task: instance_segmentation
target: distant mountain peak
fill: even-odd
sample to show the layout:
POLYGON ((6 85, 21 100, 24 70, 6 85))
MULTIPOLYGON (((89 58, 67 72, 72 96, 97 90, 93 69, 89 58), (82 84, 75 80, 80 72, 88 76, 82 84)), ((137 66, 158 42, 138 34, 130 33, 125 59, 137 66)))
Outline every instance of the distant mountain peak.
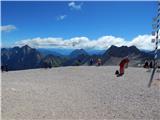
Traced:
POLYGON ((21 48, 24 54, 28 53, 28 54, 32 51, 33 52, 36 50, 27 45, 24 46, 21 47, 21 48))
POLYGON ((117 49, 117 46, 113 45, 112 44, 110 48, 115 48, 116 47, 117 49))
POLYGON ((85 50, 81 48, 82 49, 76 49, 72 52, 87 52, 85 50))
POLYGON ((107 55, 108 56, 119 57, 123 57, 127 56, 131 54, 136 54, 137 55, 141 53, 141 52, 136 46, 132 46, 128 47, 129 46, 124 46, 118 47, 113 45, 104 53, 105 57, 107 55))
POLYGON ((20 47, 16 46, 11 49, 20 49, 20 47))
POLYGON ((31 46, 25 45, 20 48, 24 49, 33 49, 30 47, 31 46))
POLYGON ((75 50, 71 52, 70 56, 71 58, 75 58, 79 56, 80 55, 88 55, 88 53, 83 49, 75 49, 75 50))

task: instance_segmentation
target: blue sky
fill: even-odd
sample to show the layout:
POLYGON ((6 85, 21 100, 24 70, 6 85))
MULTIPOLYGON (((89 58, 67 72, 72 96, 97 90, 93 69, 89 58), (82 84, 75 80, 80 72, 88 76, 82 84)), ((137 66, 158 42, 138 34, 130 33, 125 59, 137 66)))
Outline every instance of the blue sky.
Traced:
MULTIPOLYGON (((155 17, 157 4, 155 1, 149 2, 88 2, 71 2, 67 1, 63 2, 29 2, 20 1, 22 2, 2 2, 1 6, 2 18, 2 27, 6 27, 6 29, 2 29, 2 45, 7 46, 11 46, 20 41, 28 43, 27 39, 32 45, 33 41, 47 41, 49 37, 52 42, 57 38, 61 38, 60 41, 70 40, 73 38, 77 38, 82 39, 85 37, 90 41, 95 41, 105 36, 111 36, 117 38, 124 39, 124 41, 131 41, 140 35, 150 35, 152 28, 152 18, 155 17), (7 29, 12 28, 9 30, 7 29)), ((55 43, 51 46, 58 46, 55 43)), ((39 44, 42 45, 42 43, 39 44)))

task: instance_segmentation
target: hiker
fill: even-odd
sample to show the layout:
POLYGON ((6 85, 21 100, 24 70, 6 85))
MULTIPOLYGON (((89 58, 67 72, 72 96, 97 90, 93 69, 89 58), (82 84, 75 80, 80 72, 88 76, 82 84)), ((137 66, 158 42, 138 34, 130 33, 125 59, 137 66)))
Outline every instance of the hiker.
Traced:
POLYGON ((92 66, 93 64, 93 59, 91 57, 89 65, 92 66))
POLYGON ((1 69, 1 71, 4 72, 5 70, 4 71, 4 66, 2 64, 1 69))
POLYGON ((119 65, 120 66, 119 75, 118 73, 117 78, 118 76, 122 76, 124 73, 124 69, 128 67, 129 60, 127 56, 125 59, 124 57, 123 61, 122 59, 119 65))
POLYGON ((144 66, 142 67, 146 68, 149 68, 149 64, 147 60, 146 59, 144 66))
POLYGON ((153 68, 153 63, 154 62, 150 61, 149 68, 153 68))
POLYGON ((1 71, 4 72, 4 71, 8 72, 8 65, 6 64, 1 66, 1 71))
POLYGON ((160 69, 160 62, 157 63, 157 68, 160 69))
POLYGON ((101 60, 100 57, 97 61, 97 65, 100 66, 102 63, 101 64, 101 60))

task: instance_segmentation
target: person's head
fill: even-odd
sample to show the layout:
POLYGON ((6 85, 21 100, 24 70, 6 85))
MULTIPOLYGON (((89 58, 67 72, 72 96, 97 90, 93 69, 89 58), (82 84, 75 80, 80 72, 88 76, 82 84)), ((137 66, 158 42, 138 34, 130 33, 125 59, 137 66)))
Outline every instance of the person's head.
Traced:
POLYGON ((123 57, 123 59, 129 59, 129 58, 128 54, 127 56, 123 57))

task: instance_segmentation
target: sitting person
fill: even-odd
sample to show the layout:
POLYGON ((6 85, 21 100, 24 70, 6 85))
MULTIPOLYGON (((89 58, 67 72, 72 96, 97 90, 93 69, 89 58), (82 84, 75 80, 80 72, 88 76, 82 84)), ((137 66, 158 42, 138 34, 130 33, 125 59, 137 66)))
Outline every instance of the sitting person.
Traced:
POLYGON ((146 59, 144 66, 142 67, 146 68, 149 68, 149 64, 147 60, 146 59))
POLYGON ((102 64, 102 62, 100 58, 97 60, 97 66, 101 66, 102 64))

